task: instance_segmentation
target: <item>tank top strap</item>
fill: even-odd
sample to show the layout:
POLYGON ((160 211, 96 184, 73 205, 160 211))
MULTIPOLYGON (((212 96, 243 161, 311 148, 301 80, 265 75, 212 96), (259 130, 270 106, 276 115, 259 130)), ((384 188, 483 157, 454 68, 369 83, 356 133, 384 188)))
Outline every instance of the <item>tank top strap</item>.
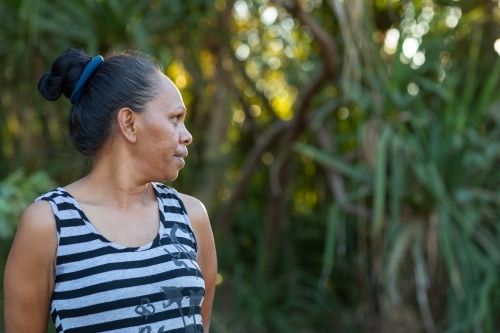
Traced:
POLYGON ((59 239, 62 228, 78 226, 84 226, 85 224, 82 213, 75 199, 66 191, 60 187, 45 193, 38 197, 35 201, 43 200, 50 203, 56 222, 57 233, 59 239))
POLYGON ((198 251, 198 247, 195 235, 187 211, 179 193, 173 188, 160 183, 152 183, 162 206, 160 209, 161 212, 160 219, 166 230, 172 230, 172 223, 176 224, 183 231, 187 233, 194 249, 195 249, 195 256, 197 259, 198 251))

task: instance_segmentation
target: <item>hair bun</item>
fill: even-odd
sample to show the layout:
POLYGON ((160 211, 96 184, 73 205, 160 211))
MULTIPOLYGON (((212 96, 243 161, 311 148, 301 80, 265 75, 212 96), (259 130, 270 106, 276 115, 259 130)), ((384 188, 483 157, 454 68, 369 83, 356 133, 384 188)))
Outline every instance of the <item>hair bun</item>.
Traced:
POLYGON ((57 100, 63 93, 69 99, 86 65, 92 58, 81 50, 77 49, 68 49, 55 60, 50 71, 46 72, 40 79, 38 84, 38 88, 43 97, 51 101, 57 100))

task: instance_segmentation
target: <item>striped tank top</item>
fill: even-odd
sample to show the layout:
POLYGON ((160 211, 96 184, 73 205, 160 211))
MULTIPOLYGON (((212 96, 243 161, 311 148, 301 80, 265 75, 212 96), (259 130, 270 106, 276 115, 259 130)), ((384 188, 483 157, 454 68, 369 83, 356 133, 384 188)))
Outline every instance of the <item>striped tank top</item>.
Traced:
POLYGON ((58 243, 55 276, 55 285, 52 297, 50 314, 58 332, 71 333, 116 332, 155 333, 165 332, 174 333, 202 333, 201 305, 204 299, 205 285, 200 269, 197 263, 197 243, 185 208, 179 195, 175 190, 160 183, 153 183, 160 210, 159 233, 151 243, 137 248, 125 247, 112 243, 101 235, 87 218, 76 200, 62 188, 58 188, 41 196, 36 200, 44 200, 50 202, 56 221, 58 243))

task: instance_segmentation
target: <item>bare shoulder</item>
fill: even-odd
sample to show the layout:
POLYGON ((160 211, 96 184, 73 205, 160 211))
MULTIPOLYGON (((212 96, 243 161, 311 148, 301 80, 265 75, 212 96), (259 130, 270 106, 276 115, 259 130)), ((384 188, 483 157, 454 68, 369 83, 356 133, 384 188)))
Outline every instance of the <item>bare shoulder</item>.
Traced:
POLYGON ((55 219, 49 202, 42 200, 33 203, 26 209, 20 219, 11 252, 13 251, 20 250, 20 252, 24 252, 23 250, 31 249, 37 252, 39 257, 45 255, 50 258, 54 256, 57 246, 57 231, 55 219))
POLYGON ((47 236, 56 236, 56 228, 55 219, 49 202, 42 200, 40 200, 33 203, 26 209, 21 217, 18 227, 18 234, 21 232, 35 232, 41 236, 40 233, 45 234, 47 233, 47 236))
POLYGON ((186 209, 196 238, 201 250, 212 252, 213 243, 214 243, 212 230, 208 214, 204 206, 201 201, 191 196, 183 194, 180 194, 182 200, 186 209))
POLYGON ((201 201, 191 196, 185 194, 179 193, 183 202, 185 206, 189 217, 194 227, 208 223, 209 225, 209 218, 206 209, 201 201))
POLYGON ((22 215, 11 247, 7 262, 5 271, 6 283, 10 282, 19 281, 23 279, 29 280, 31 275, 40 279, 40 275, 49 272, 53 272, 57 249, 57 230, 55 221, 50 204, 45 201, 37 201, 29 206, 22 215))
POLYGON ((55 262, 56 253, 58 244, 57 239, 57 231, 55 219, 49 202, 40 200, 30 205, 21 216, 8 258, 6 269, 6 274, 10 271, 14 272, 19 269, 24 272, 27 271, 26 267, 34 268, 40 265, 48 265, 51 269, 55 262))

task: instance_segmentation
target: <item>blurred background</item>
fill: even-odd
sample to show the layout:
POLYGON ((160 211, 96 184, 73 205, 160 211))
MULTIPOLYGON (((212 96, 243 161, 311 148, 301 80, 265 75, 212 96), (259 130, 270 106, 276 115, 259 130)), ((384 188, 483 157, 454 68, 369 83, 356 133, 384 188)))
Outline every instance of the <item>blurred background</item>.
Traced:
POLYGON ((80 0, 0 0, 0 259, 2 270, 22 210, 41 193, 76 180, 90 171, 92 160, 80 156, 67 140, 66 121, 71 105, 65 97, 55 103, 43 100, 37 89, 37 81, 67 47, 81 47, 92 56, 133 48, 154 57, 181 91, 188 110, 187 126, 194 138, 186 166, 172 186, 203 201, 209 211, 218 249, 219 269, 211 333, 284 332, 427 332, 500 332, 500 174, 496 169, 500 164, 500 8, 497 0, 430 1, 372 0, 80 0))

